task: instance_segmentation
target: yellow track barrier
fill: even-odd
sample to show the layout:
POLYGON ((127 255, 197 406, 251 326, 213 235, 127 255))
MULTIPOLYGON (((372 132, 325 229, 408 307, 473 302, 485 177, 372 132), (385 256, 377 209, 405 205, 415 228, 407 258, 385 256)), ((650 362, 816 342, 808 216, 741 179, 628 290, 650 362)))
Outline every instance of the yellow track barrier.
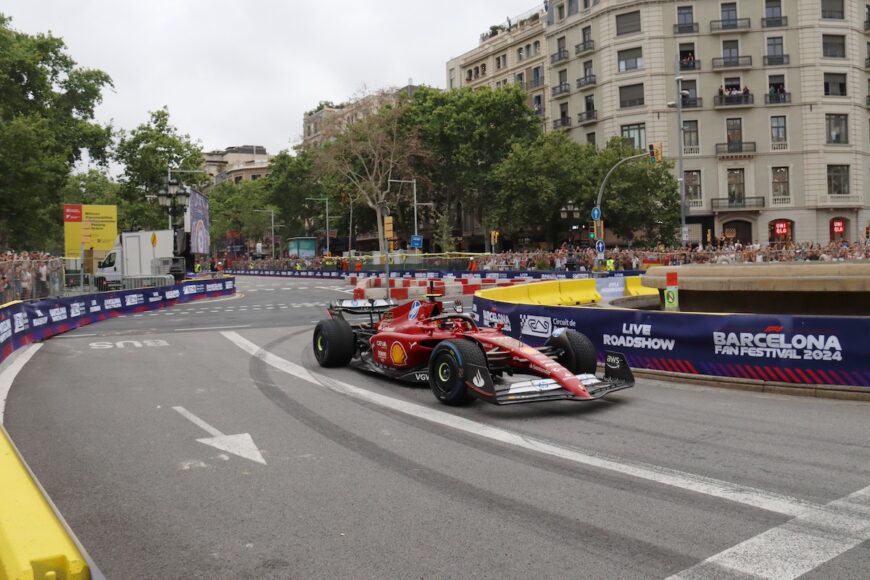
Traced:
POLYGON ((536 282, 511 286, 479 290, 476 294, 482 298, 517 304, 532 304, 552 306, 567 305, 582 305, 600 302, 602 298, 595 285, 595 280, 591 278, 585 279, 536 282))
POLYGON ((624 296, 631 296, 658 295, 658 289, 647 287, 642 285, 640 276, 625 277, 625 285, 624 296))
POLYGON ((23 580, 42 579, 89 580, 91 576, 86 561, 58 517, 3 428, 0 426, 0 580, 23 580))

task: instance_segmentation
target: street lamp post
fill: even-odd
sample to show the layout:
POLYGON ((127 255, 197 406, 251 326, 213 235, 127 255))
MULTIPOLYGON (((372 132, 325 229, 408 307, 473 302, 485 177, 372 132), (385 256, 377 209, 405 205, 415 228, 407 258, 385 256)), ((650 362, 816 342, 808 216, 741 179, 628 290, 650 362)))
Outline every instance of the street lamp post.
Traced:
MULTIPOLYGON (((178 224, 178 217, 184 215, 184 212, 189 204, 190 196, 190 190, 176 179, 170 176, 167 180, 164 187, 159 190, 156 196, 158 203, 167 213, 169 220, 169 228, 172 232, 173 236, 173 255, 178 257, 181 253, 177 230, 178 224)), ((177 265, 173 259, 173 264, 170 269, 178 281, 184 277, 186 267, 182 267, 179 273, 177 265)))
POLYGON ((274 209, 263 209, 259 210, 254 210, 255 212, 262 213, 269 213, 271 218, 271 236, 272 258, 275 259, 275 228, 274 213, 274 209))
POLYGON ((326 209, 326 250, 327 254, 330 254, 329 234, 330 234, 329 215, 329 201, 328 197, 307 197, 306 200, 317 201, 324 201, 326 209))
POLYGON ((560 215, 562 219, 568 220, 568 243, 570 246, 572 239, 571 241, 572 232, 577 228, 569 221, 572 219, 577 220, 580 216, 580 208, 572 202, 569 202, 560 209, 560 215))
POLYGON ((414 178, 410 180, 404 180, 388 179, 389 183, 412 183, 413 199, 414 227, 414 236, 418 236, 418 223, 417 206, 433 206, 433 202, 417 202, 416 187, 416 179, 414 178))
POLYGON ((688 240, 686 221, 686 207, 684 173, 683 165, 684 147, 684 132, 682 112, 683 104, 683 97, 688 95, 688 91, 684 92, 682 88, 683 77, 680 73, 679 66, 679 55, 676 56, 675 63, 676 103, 678 131, 678 147, 677 151, 678 155, 677 175, 679 187, 681 218, 681 239, 683 247, 687 244, 688 240))

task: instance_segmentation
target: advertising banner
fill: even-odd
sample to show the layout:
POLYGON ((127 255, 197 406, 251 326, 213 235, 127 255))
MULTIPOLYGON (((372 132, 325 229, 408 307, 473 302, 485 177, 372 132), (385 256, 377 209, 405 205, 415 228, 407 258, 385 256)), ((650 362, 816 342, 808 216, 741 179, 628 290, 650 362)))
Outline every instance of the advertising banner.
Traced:
POLYGON ((190 203, 187 214, 188 221, 186 230, 190 233, 191 252, 195 254, 210 254, 209 213, 209 207, 208 198, 199 192, 190 191, 190 203))
POLYGON ((870 318, 860 317, 677 313, 615 309, 557 307, 510 304, 474 297, 472 313, 480 325, 493 327, 502 323, 504 332, 533 346, 542 345, 557 327, 571 328, 588 336, 603 357, 604 349, 624 352, 631 367, 684 373, 741 378, 787 383, 870 387, 870 318))
POLYGON ((235 294, 235 278, 192 281, 165 287, 112 292, 24 303, 15 303, 0 309, 0 363, 18 348, 97 321, 126 314, 146 311, 195 300, 235 294))
POLYGON ((66 204, 64 208, 64 255, 68 257, 80 257, 82 245, 87 250, 92 249, 100 251, 107 251, 112 249, 117 235, 117 205, 86 205, 66 204))

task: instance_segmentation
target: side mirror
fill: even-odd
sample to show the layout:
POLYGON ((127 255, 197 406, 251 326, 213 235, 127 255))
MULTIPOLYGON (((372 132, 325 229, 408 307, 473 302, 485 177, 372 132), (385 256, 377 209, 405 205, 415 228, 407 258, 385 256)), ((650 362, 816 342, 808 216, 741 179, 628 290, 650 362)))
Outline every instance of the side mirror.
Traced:
POLYGON ((464 309, 463 305, 460 299, 456 299, 454 302, 453 306, 453 310, 458 313, 462 313, 464 309))

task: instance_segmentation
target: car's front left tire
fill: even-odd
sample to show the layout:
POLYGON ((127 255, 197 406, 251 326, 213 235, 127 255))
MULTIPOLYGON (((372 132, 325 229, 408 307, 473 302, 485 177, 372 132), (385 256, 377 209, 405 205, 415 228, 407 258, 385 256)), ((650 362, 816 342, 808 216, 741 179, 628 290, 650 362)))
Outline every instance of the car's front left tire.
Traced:
POLYGON ((473 401, 473 397, 469 392, 466 383, 466 371, 469 365, 475 365, 479 367, 487 367, 486 358, 478 345, 468 340, 457 339, 455 340, 446 340, 438 344, 431 354, 429 366, 429 372, 430 388, 437 399, 444 404, 454 406, 466 405, 473 401))

